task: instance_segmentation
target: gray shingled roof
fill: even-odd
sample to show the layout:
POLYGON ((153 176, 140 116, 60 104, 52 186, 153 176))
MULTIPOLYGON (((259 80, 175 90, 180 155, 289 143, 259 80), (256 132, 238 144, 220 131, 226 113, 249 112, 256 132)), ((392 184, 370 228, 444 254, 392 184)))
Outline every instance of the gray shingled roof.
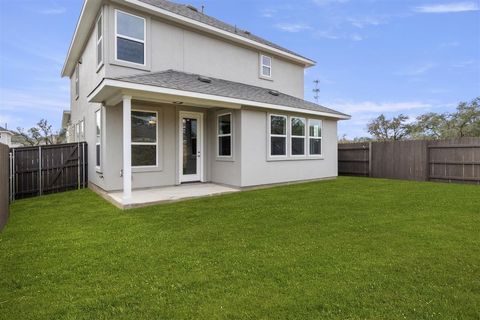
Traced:
POLYGON ((147 74, 143 74, 125 77, 116 78, 115 80, 119 80, 139 84, 149 85, 166 88, 212 95, 232 98, 264 103, 301 109, 313 111, 329 113, 337 115, 347 116, 347 115, 311 102, 300 99, 280 92, 275 92, 279 95, 274 95, 270 93, 270 89, 219 79, 208 77, 212 83, 206 83, 199 80, 200 75, 181 72, 173 70, 168 70, 162 72, 147 74))
POLYGON ((255 41, 272 47, 297 56, 308 60, 312 60, 301 55, 253 34, 245 30, 243 30, 200 12, 192 10, 186 5, 180 4, 165 0, 140 0, 140 1, 163 9, 197 21, 243 37, 255 41))

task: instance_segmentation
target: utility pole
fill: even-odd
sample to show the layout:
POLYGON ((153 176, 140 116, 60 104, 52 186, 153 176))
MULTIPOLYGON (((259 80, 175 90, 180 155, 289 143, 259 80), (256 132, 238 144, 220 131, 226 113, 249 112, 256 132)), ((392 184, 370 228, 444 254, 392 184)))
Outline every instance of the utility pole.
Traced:
POLYGON ((314 89, 311 91, 313 91, 315 100, 318 105, 319 101, 320 87, 319 89, 320 80, 317 79, 313 81, 315 85, 314 89))

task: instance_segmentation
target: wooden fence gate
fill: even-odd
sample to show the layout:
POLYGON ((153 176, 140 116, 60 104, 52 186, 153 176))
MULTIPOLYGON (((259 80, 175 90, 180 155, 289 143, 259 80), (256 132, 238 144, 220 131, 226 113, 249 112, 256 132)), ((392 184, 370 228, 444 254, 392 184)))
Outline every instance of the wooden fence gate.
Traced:
POLYGON ((438 181, 472 183, 480 184, 480 138, 461 138, 457 139, 434 141, 423 140, 413 141, 397 141, 343 144, 338 145, 338 169, 340 175, 349 175, 422 181, 438 181))
POLYGON ((77 143, 16 148, 11 149, 11 169, 10 188, 10 194, 11 200, 19 199, 83 188, 87 186, 88 179, 87 152, 87 145, 85 142, 77 143))

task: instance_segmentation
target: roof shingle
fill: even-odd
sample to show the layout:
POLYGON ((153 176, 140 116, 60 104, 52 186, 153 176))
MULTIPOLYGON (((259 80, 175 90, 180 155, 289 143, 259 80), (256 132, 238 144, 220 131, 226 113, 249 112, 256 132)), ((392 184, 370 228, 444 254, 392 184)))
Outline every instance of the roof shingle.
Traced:
POLYGON ((167 71, 116 78, 116 80, 177 90, 193 92, 231 98, 263 103, 300 109, 327 113, 344 116, 349 116, 339 112, 311 102, 288 95, 280 92, 270 93, 271 89, 264 88, 226 80, 208 77, 212 81, 208 83, 200 81, 199 78, 204 76, 172 70, 167 71))
POLYGON ((228 24, 213 17, 207 15, 201 12, 190 9, 189 6, 165 0, 140 0, 140 1, 180 15, 217 28, 243 37, 269 46, 283 51, 308 60, 312 60, 292 51, 253 34, 245 30, 241 30, 235 26, 228 24))

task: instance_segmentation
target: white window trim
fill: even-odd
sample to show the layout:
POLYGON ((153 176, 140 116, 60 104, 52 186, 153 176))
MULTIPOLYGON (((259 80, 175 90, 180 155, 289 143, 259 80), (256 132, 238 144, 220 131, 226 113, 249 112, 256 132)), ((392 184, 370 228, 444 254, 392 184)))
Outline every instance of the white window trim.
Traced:
POLYGON ((216 133, 217 139, 216 143, 217 147, 217 158, 224 159, 229 159, 233 158, 233 154, 234 152, 233 148, 234 144, 233 139, 233 113, 231 112, 224 112, 226 113, 221 113, 217 114, 217 120, 216 133), (220 129, 220 122, 219 124, 220 117, 224 116, 229 114, 230 118, 230 134, 221 134, 219 133, 220 129), (221 138, 222 137, 230 137, 230 155, 220 155, 220 147, 219 138, 221 138))
POLYGON ((290 132, 290 144, 289 153, 291 157, 296 158, 304 158, 308 154, 306 149, 307 147, 306 143, 307 141, 307 133, 308 123, 307 119, 303 117, 291 116, 290 118, 289 116, 290 132), (304 134, 303 136, 299 136, 293 135, 293 130, 292 125, 293 127, 292 120, 294 119, 298 119, 303 120, 304 126, 304 134), (293 139, 296 138, 303 138, 304 140, 304 152, 303 154, 295 155, 293 153, 293 149, 292 151, 293 145, 293 139))
MULTIPOLYGON (((104 48, 103 41, 104 37, 103 22, 104 24, 103 18, 103 14, 100 14, 97 20, 96 21, 96 41, 96 46, 97 52, 96 50, 97 68, 98 68, 97 71, 104 63, 104 48), (100 44, 101 46, 101 50, 102 54, 101 58, 102 58, 99 62, 98 59, 98 48, 100 44), (101 26, 100 24, 101 32, 102 35, 101 36, 99 40, 98 36, 99 31, 98 28, 98 23, 101 19, 101 26)), ((115 42, 116 44, 116 40, 115 38, 115 42)))
POLYGON ((323 159, 324 152, 323 139, 323 120, 319 119, 308 119, 307 126, 308 131, 307 132, 308 137, 307 152, 308 156, 312 158, 321 158, 323 159), (321 134, 320 137, 311 137, 310 134, 310 123, 313 121, 320 121, 321 134), (310 149, 310 140, 313 139, 319 139, 320 141, 321 154, 311 154, 310 149))
POLYGON ((284 159, 288 157, 288 147, 289 149, 288 138, 289 133, 288 124, 288 116, 276 114, 269 114, 268 117, 268 150, 267 150, 269 158, 274 159, 284 159), (283 155, 272 155, 271 144, 271 138, 273 137, 281 137, 285 139, 285 154, 283 155), (285 133, 284 135, 274 134, 271 133, 271 120, 273 116, 285 118, 285 133))
POLYGON ((102 154, 101 150, 102 142, 102 134, 103 130, 102 121, 102 112, 101 108, 95 111, 95 167, 97 172, 101 171, 102 161, 102 154), (97 133, 97 114, 99 114, 100 120, 99 125, 100 129, 100 133, 97 133), (98 149, 100 161, 99 165, 98 166, 96 162, 97 156, 96 151, 97 153, 97 146, 101 147, 98 149))
POLYGON ((259 73, 261 78, 270 79, 272 79, 273 69, 273 58, 270 56, 264 54, 260 54, 259 59, 259 64, 260 68, 259 69, 259 73), (270 72, 270 75, 265 75, 263 72, 263 67, 265 67, 269 68, 270 72), (269 59, 270 61, 270 65, 267 65, 263 63, 263 59, 264 57, 269 59))
POLYGON ((146 42, 147 36, 147 30, 146 26, 147 22, 145 18, 123 11, 124 10, 115 9, 114 17, 115 23, 115 57, 115 61, 128 64, 145 67, 147 66, 147 60, 146 62, 147 56, 146 52, 147 50, 146 42), (127 36, 123 35, 120 35, 117 30, 117 15, 119 12, 128 15, 138 18, 142 19, 144 23, 144 40, 142 40, 127 36), (141 43, 145 44, 144 45, 144 63, 142 64, 129 61, 120 59, 118 59, 117 40, 118 37, 129 40, 141 43))
POLYGON ((136 145, 155 145, 156 147, 156 161, 155 165, 141 166, 134 166, 132 160, 132 169, 143 169, 154 168, 158 168, 159 161, 158 157, 159 151, 159 122, 158 111, 154 111, 145 109, 134 109, 132 108, 131 112, 137 111, 138 112, 142 112, 155 114, 156 120, 156 141, 155 143, 147 142, 133 142, 133 139, 131 139, 131 146, 136 145))

